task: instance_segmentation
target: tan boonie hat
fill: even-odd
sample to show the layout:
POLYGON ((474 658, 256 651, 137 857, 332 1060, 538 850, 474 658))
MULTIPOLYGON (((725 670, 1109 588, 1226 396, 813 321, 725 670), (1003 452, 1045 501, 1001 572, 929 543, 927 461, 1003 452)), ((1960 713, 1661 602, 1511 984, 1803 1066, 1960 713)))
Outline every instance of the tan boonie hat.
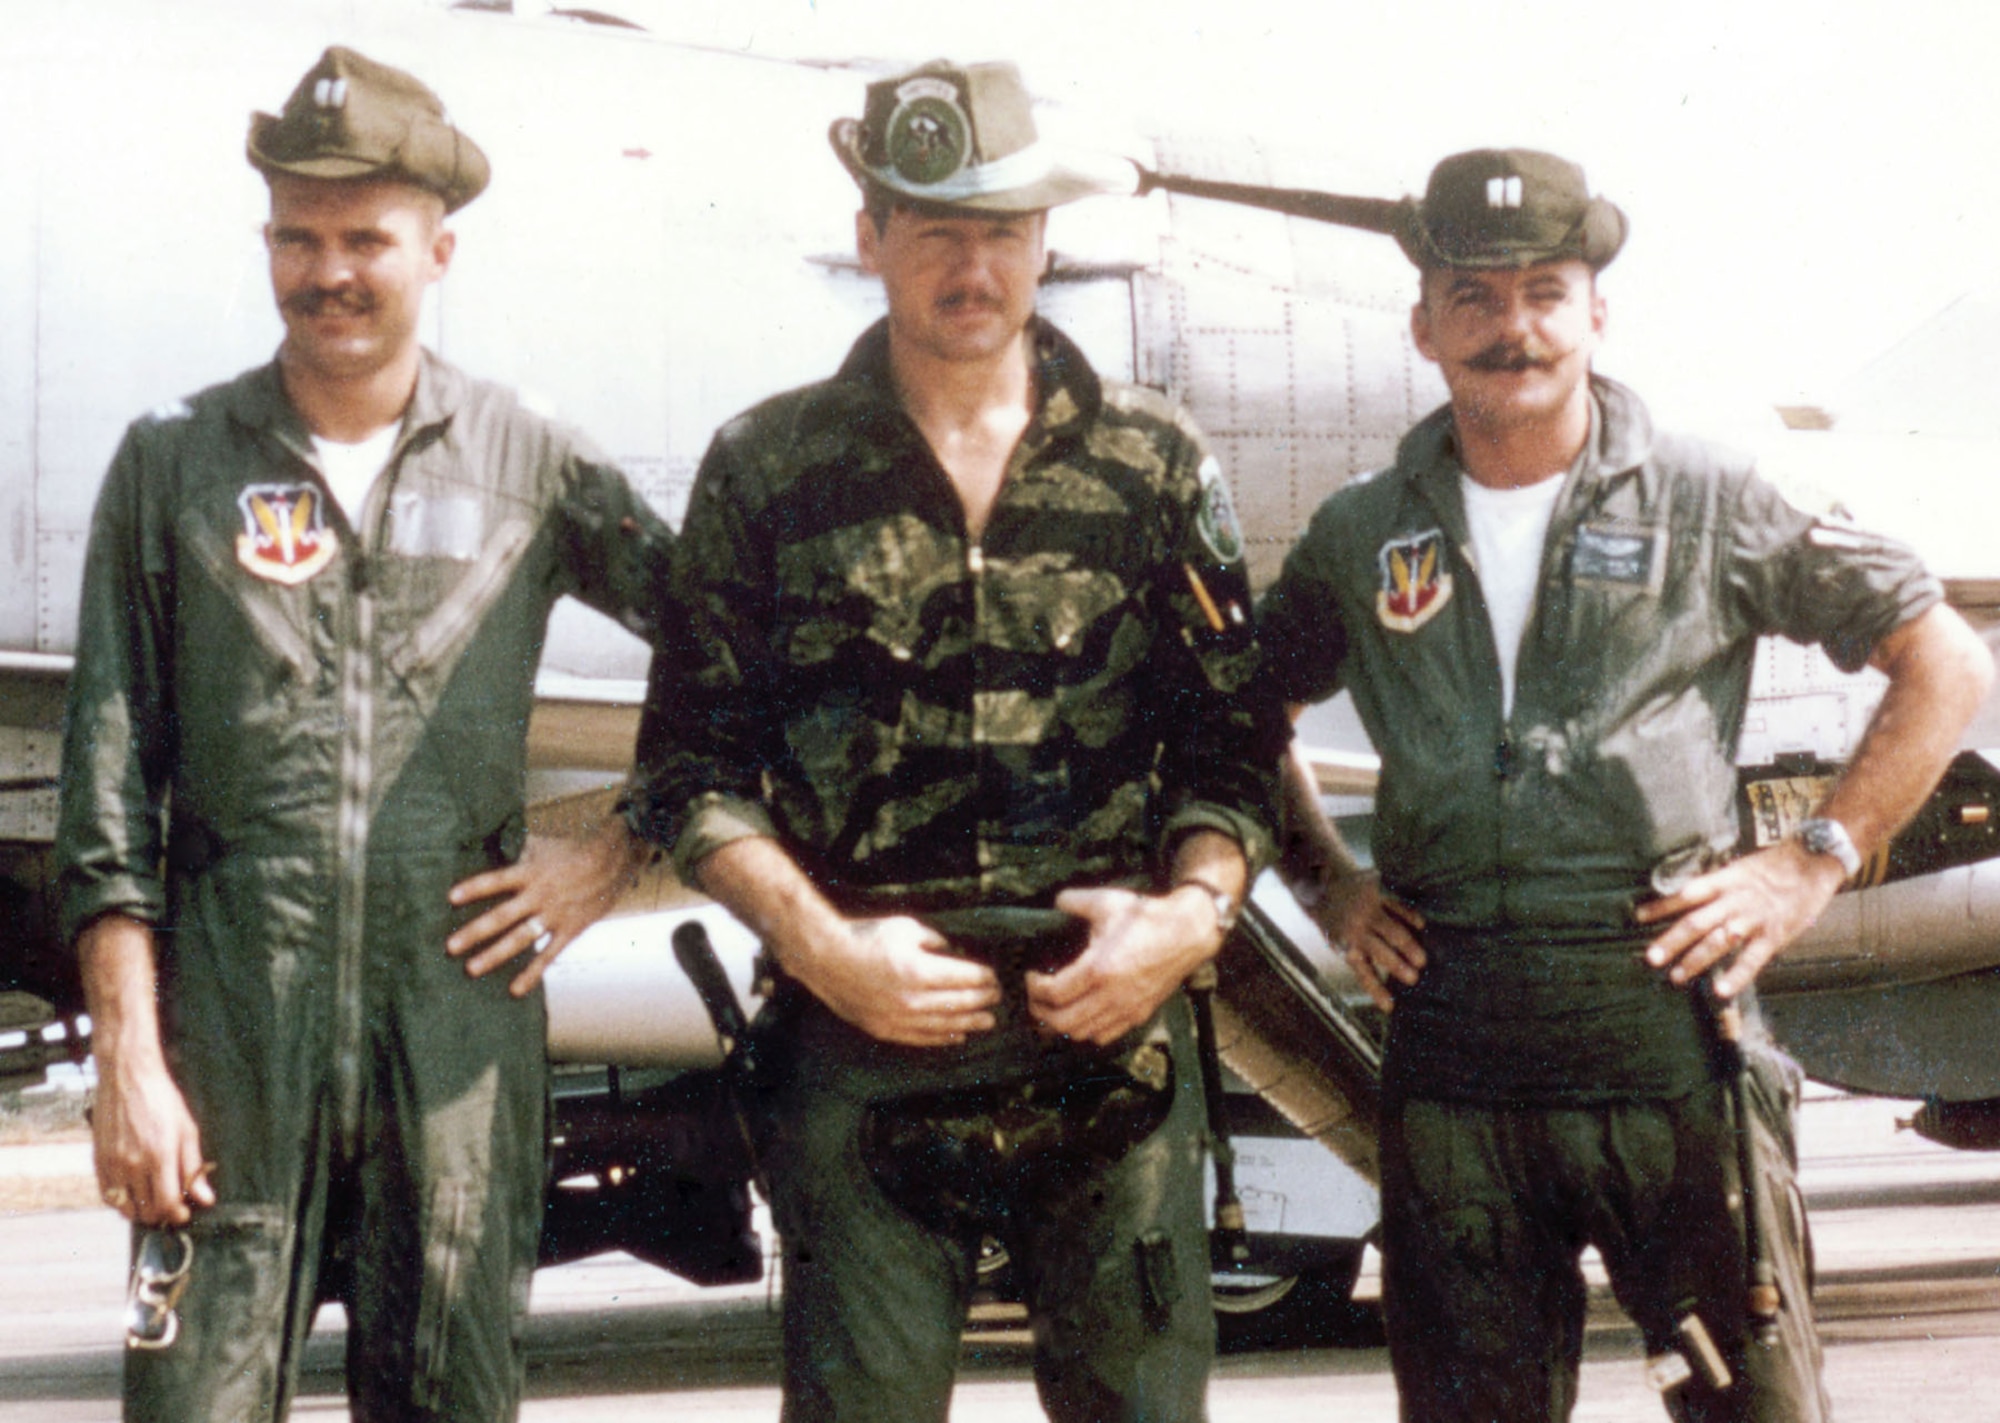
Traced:
POLYGON ((1629 228, 1623 212, 1606 199, 1589 194, 1581 167, 1552 154, 1522 149, 1462 152, 1440 161, 1433 170, 1422 202, 1412 205, 1396 236, 1406 255, 1421 268, 1515 268, 1574 257, 1599 270, 1615 259, 1629 228))
POLYGON ((1084 197, 1118 190, 1116 183, 1065 160, 1037 134, 1028 93, 1015 65, 1003 61, 961 66, 935 59, 916 70, 868 85, 863 119, 836 119, 828 134, 835 153, 864 190, 872 184, 923 204, 988 212, 1019 213, 1039 211, 1084 197))
POLYGON ((413 76, 339 46, 329 48, 293 91, 280 116, 252 114, 246 156, 267 177, 275 173, 322 179, 387 179, 409 182, 439 195, 449 213, 463 207, 484 190, 490 175, 489 161, 474 142, 451 124, 437 95, 413 76))

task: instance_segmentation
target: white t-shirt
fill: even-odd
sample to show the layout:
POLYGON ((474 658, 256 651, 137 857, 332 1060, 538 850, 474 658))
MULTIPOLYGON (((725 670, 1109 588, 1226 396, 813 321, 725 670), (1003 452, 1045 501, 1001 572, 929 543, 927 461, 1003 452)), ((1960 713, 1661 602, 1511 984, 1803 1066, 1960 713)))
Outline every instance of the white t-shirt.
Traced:
POLYGON ((314 435, 312 442, 331 493, 352 524, 358 524, 371 487, 388 463, 401 427, 399 420, 384 426, 357 443, 340 443, 314 435))
POLYGON ((1533 610, 1546 535, 1566 478, 1561 471, 1533 485, 1515 489, 1492 489, 1461 473, 1461 487, 1478 577, 1492 626, 1503 687, 1503 714, 1511 714, 1520 644, 1533 610))

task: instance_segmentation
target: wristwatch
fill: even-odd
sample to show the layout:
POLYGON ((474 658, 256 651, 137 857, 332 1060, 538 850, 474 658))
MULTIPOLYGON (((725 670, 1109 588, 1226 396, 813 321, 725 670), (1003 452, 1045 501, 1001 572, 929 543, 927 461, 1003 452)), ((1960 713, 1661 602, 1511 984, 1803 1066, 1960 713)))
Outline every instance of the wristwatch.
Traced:
POLYGON ((1824 817, 1813 817, 1805 820, 1799 826, 1798 837, 1803 847, 1811 854, 1832 856, 1840 864, 1846 877, 1852 879, 1862 869, 1862 858, 1846 828, 1837 820, 1824 817))
POLYGON ((1197 878, 1186 878, 1174 885, 1174 891, 1192 887, 1202 891, 1210 900, 1214 911, 1219 932, 1226 937, 1233 931, 1241 908, 1233 896, 1204 880, 1197 878))

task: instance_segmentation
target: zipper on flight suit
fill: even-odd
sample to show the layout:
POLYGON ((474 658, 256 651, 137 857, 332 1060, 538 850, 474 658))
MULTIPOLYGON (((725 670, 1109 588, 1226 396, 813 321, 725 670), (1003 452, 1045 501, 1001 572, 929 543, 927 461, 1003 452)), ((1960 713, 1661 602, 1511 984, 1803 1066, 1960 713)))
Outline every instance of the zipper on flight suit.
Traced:
POLYGON ((365 950, 366 890, 375 689, 375 598, 360 549, 350 571, 341 680, 342 731, 335 850, 338 869, 336 908, 336 1013, 334 1030, 334 1075, 338 1152, 350 1157, 359 1146, 361 1092, 362 966, 365 950))
POLYGON ((364 503, 361 518, 350 522, 358 534, 348 575, 347 624, 341 686, 343 732, 336 826, 337 886, 336 911, 336 1012, 334 1042, 335 1129, 340 1154, 352 1156, 359 1148, 363 1065, 361 1058, 365 1013, 363 973, 366 949, 368 854, 374 766, 374 723, 380 680, 376 596, 370 563, 383 546, 389 500, 414 433, 406 423, 364 503), (371 531, 364 544, 357 532, 364 524, 371 531))

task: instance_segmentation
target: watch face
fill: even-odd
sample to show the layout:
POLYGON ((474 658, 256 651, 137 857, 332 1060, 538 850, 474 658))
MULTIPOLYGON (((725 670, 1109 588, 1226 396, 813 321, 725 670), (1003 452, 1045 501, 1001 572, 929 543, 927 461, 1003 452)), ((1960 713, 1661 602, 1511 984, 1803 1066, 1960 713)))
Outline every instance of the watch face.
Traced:
POLYGON ((1860 869, 1860 855, 1840 822, 1825 818, 1815 817, 1803 822, 1799 828, 1800 842, 1808 852, 1829 856, 1837 860, 1850 876, 1860 869))

